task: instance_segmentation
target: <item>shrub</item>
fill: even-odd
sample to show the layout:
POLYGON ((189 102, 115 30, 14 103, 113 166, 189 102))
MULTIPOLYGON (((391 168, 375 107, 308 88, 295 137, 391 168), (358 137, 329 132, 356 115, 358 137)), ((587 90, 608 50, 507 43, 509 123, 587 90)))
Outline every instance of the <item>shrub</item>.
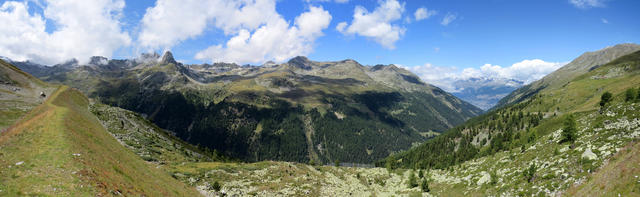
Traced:
POLYGON ((490 184, 492 185, 496 185, 498 180, 498 179, 497 175, 495 171, 491 171, 490 174, 490 184))
POLYGON ((525 170, 524 170, 523 174, 525 178, 528 182, 532 182, 536 172, 537 168, 535 164, 531 164, 529 168, 525 170))
POLYGON ((221 190, 221 186, 219 182, 217 181, 215 181, 211 187, 211 189, 212 189, 217 192, 221 190))
POLYGON ((415 175, 413 171, 412 170, 409 176, 408 185, 409 188, 413 188, 418 186, 417 180, 415 175))

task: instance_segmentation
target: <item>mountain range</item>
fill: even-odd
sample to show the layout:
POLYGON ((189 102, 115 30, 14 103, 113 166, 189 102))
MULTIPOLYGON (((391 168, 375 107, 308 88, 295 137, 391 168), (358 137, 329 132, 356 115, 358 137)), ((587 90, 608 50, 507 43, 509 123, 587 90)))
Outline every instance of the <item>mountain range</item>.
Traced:
POLYGON ((222 63, 195 65, 185 65, 174 60, 170 51, 161 56, 157 54, 144 54, 137 58, 124 60, 111 60, 101 57, 92 57, 88 65, 73 61, 48 67, 39 66, 25 62, 13 62, 20 68, 48 82, 66 84, 78 89, 103 103, 134 111, 189 143, 219 151, 229 156, 247 161, 276 160, 329 163, 337 160, 346 162, 369 163, 394 152, 408 148, 482 113, 482 110, 434 86, 425 83, 409 71, 392 65, 364 66, 353 60, 326 62, 311 61, 305 57, 296 57, 283 64, 268 63, 256 66, 222 63))
POLYGON ((451 84, 458 90, 451 93, 454 94, 453 95, 478 107, 484 110, 488 110, 497 104, 499 100, 518 88, 524 85, 524 82, 513 79, 499 78, 491 78, 483 77, 481 78, 473 78, 456 80, 451 84))

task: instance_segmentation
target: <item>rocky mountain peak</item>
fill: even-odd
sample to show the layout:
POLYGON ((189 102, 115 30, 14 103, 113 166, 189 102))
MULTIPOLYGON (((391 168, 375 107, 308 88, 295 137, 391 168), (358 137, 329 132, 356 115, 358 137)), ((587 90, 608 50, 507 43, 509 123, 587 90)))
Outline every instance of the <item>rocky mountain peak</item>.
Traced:
POLYGON ((308 70, 312 69, 312 64, 314 63, 310 61, 307 57, 302 56, 298 56, 289 60, 288 63, 289 65, 297 67, 303 69, 308 70))
POLYGON ((178 64, 175 60, 171 52, 170 51, 166 51, 162 57, 161 62, 162 63, 169 64, 167 63, 172 63, 177 65, 178 64))
POLYGON ((89 64, 96 65, 104 65, 108 64, 108 58, 101 56, 94 56, 90 58, 90 60, 89 64))

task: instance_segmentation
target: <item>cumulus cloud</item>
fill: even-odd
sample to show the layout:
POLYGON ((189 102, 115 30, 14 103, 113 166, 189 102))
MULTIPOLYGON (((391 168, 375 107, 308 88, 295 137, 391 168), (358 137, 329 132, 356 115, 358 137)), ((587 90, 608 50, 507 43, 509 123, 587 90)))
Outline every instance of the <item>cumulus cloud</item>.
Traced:
POLYGON ((275 10, 276 2, 273 0, 258 0, 246 1, 236 0, 232 1, 218 0, 187 0, 183 1, 165 0, 158 0, 154 7, 148 8, 141 22, 142 26, 142 30, 138 39, 141 45, 153 49, 167 49, 177 44, 181 41, 201 35, 209 26, 213 26, 224 31, 225 35, 233 35, 245 30, 251 31, 256 29, 268 22, 280 19, 281 17, 275 10))
POLYGON ((457 19, 457 15, 456 14, 448 13, 444 16, 444 17, 441 22, 441 25, 446 26, 452 22, 457 19))
POLYGON ((569 0, 569 4, 570 3, 576 7, 579 8, 583 9, 595 7, 603 7, 605 6, 604 2, 607 0, 569 0))
POLYGON ((416 10, 414 14, 415 20, 418 21, 422 20, 427 19, 432 16, 438 13, 434 10, 428 10, 427 8, 421 7, 416 10))
POLYGON ((409 67, 405 67, 409 70, 415 73, 425 81, 451 92, 459 92, 463 87, 457 87, 455 84, 456 81, 465 80, 474 78, 481 79, 493 79, 500 80, 505 79, 521 81, 525 84, 527 84, 537 80, 554 71, 566 64, 567 63, 548 62, 538 59, 531 60, 525 60, 515 63, 508 67, 503 67, 498 65, 486 64, 478 68, 471 68, 459 69, 455 67, 435 66, 431 64, 409 67))
POLYGON ((148 9, 142 21, 143 29, 139 37, 139 41, 142 46, 151 49, 168 49, 184 40, 198 37, 211 27, 223 30, 224 34, 230 37, 224 44, 213 45, 195 54, 195 59, 243 63, 259 63, 269 60, 282 61, 297 55, 306 55, 312 51, 314 40, 323 35, 322 31, 328 27, 332 17, 329 12, 320 7, 311 6, 307 12, 303 13, 296 18, 293 25, 289 24, 276 10, 276 0, 270 0, 197 0, 181 1, 159 0, 154 7, 148 9))
POLYGON ((395 42, 399 40, 404 34, 406 30, 405 28, 391 23, 400 20, 405 9, 404 3, 401 3, 396 0, 387 0, 385 1, 380 1, 378 7, 377 6, 373 12, 370 12, 365 8, 361 6, 357 6, 354 11, 353 19, 350 25, 345 22, 341 22, 336 26, 336 30, 346 35, 358 35, 370 38, 384 47, 390 49, 395 49, 395 42))
POLYGON ((45 64, 53 64, 74 58, 82 62, 88 62, 90 56, 103 56, 110 57, 114 51, 131 43, 131 39, 128 33, 122 31, 119 21, 125 4, 123 0, 95 0, 89 1, 67 0, 47 0, 42 3, 44 13, 29 13, 29 6, 28 2, 6 1, 0 6, 0 30, 0 54, 19 61, 29 60, 45 64), (46 22, 51 22, 56 28, 52 31, 46 32, 46 22))
POLYGON ((215 62, 263 62, 267 60, 284 61, 294 56, 307 54, 311 52, 315 39, 323 35, 322 30, 327 28, 332 17, 329 12, 320 7, 310 7, 309 11, 303 13, 296 18, 293 27, 282 18, 268 22, 264 25, 260 27, 252 33, 246 29, 242 29, 238 34, 234 36, 224 45, 214 45, 196 54, 195 58, 203 60, 211 60, 215 62))

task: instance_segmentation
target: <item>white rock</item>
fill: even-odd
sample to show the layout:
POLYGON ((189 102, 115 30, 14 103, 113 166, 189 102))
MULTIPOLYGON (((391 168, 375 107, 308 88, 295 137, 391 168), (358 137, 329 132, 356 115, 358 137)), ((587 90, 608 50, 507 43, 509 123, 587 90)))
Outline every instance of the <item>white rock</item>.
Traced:
POLYGON ((491 175, 485 171, 483 171, 480 173, 482 177, 477 181, 477 185, 482 185, 488 183, 491 179, 491 175))
POLYGON ((567 151, 568 149, 569 151, 569 147, 564 147, 560 149, 559 152, 562 153, 567 151))
POLYGON ((587 150, 585 150, 585 152, 580 156, 583 158, 585 158, 591 160, 597 159, 597 155, 591 151, 591 148, 587 148, 587 150))

